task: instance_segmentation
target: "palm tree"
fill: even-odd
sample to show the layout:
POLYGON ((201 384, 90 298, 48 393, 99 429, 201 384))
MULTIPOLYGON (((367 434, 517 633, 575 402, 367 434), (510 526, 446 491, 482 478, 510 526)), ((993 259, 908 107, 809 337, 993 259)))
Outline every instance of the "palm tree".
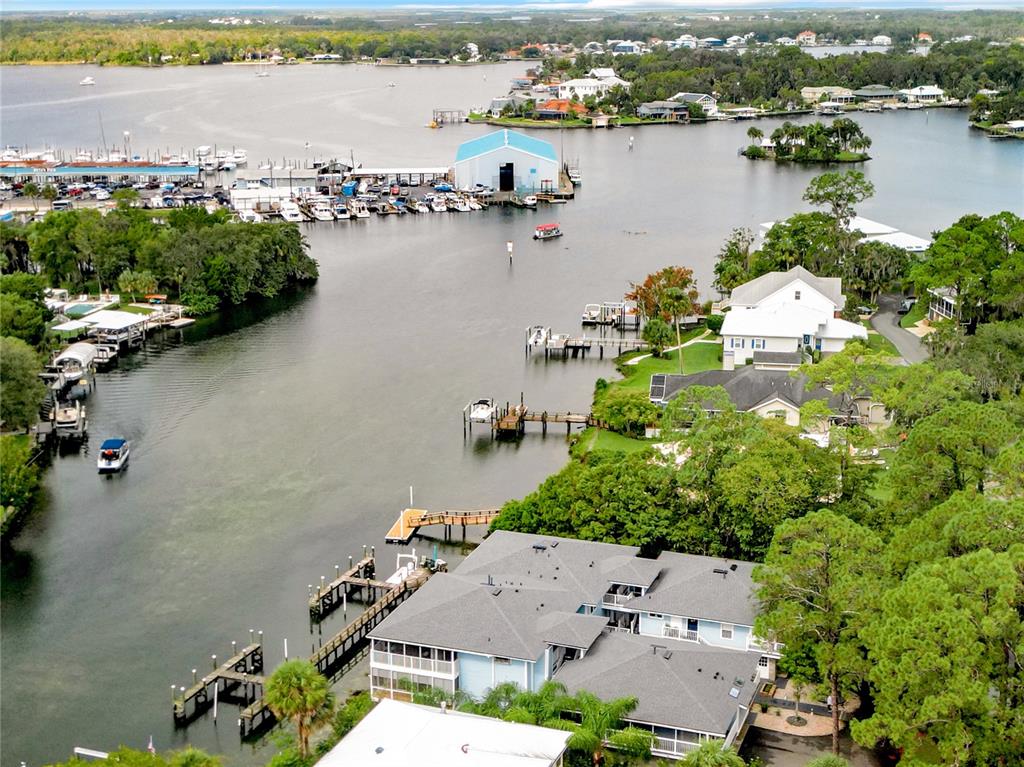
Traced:
POLYGON ((34 209, 38 210, 38 198, 40 194, 40 187, 34 182, 26 182, 22 188, 22 193, 24 197, 33 198, 34 209))
POLYGON ((745 762, 732 747, 725 748, 721 741, 705 741, 699 748, 689 753, 682 762, 683 767, 745 767, 745 762))
POLYGON ((677 339, 677 351, 679 362, 679 373, 683 374, 683 356, 680 325, 682 318, 694 312, 694 298, 688 293, 679 287, 671 287, 666 290, 661 303, 662 309, 670 314, 675 328, 677 339))
POLYGON ((572 732, 567 745, 572 750, 588 751, 594 765, 600 765, 604 758, 605 746, 610 745, 623 756, 645 758, 649 757, 654 738, 651 732, 631 727, 621 728, 623 718, 638 705, 636 697, 625 697, 605 702, 589 692, 581 691, 565 702, 581 717, 579 723, 562 720, 548 724, 572 732))
POLYGON ((758 142, 762 139, 764 134, 762 130, 755 126, 751 126, 747 131, 747 136, 750 138, 752 142, 758 142))
POLYGON ((290 720, 296 726, 300 756, 308 757, 310 736, 317 730, 329 723, 334 705, 334 697, 326 680, 309 661, 297 659, 287 661, 277 668, 266 684, 265 697, 268 706, 277 718, 290 720))

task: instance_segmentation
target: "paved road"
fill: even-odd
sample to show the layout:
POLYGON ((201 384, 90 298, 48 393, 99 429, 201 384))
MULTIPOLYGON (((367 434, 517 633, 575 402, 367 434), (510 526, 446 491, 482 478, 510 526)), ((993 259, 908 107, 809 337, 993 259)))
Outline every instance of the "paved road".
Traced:
POLYGON ((884 294, 879 297, 879 311, 871 317, 870 322, 873 328, 893 343, 905 360, 910 364, 922 362, 927 359, 929 355, 920 338, 906 330, 899 325, 900 316, 897 312, 903 296, 891 294, 884 294))
MULTIPOLYGON (((768 767, 804 767, 811 759, 831 753, 831 735, 818 737, 803 737, 774 732, 752 727, 745 738, 741 752, 744 758, 760 757, 768 767)), ((840 745, 841 755, 854 767, 879 767, 884 764, 877 755, 853 742, 845 730, 841 737, 840 745)))

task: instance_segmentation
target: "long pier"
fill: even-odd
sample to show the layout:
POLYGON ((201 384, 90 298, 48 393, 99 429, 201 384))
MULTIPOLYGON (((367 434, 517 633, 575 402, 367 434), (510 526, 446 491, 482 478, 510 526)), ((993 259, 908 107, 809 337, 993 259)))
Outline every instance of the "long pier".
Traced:
POLYGON ((534 341, 534 328, 527 328, 525 338, 525 354, 530 357, 535 350, 543 350, 545 358, 560 356, 564 358, 584 358, 596 348, 599 354, 599 358, 603 360, 606 349, 614 350, 618 356, 626 352, 648 349, 649 344, 641 339, 631 338, 600 338, 583 335, 575 336, 568 334, 548 334, 540 341, 534 341))
MULTIPOLYGON (((362 614, 313 652, 309 659, 319 672, 329 679, 338 671, 365 640, 370 632, 399 605, 428 580, 434 571, 421 565, 407 577, 392 587, 362 614)), ((274 716, 262 696, 241 710, 238 721, 241 736, 245 737, 274 722, 274 716)))
POLYGON ((501 510, 496 508, 475 510, 449 510, 433 512, 421 509, 408 508, 402 511, 398 519, 386 533, 385 540, 389 543, 407 543, 419 532, 419 528, 432 525, 444 525, 446 537, 450 536, 453 526, 461 526, 464 539, 466 527, 470 525, 489 525, 501 510))
POLYGON ((542 423, 542 433, 546 434, 548 424, 558 423, 566 425, 566 433, 569 434, 573 425, 591 426, 600 425, 590 413, 574 413, 570 411, 561 412, 542 411, 538 412, 532 411, 523 403, 515 406, 507 407, 500 413, 491 426, 498 437, 521 436, 525 431, 525 423, 542 423))

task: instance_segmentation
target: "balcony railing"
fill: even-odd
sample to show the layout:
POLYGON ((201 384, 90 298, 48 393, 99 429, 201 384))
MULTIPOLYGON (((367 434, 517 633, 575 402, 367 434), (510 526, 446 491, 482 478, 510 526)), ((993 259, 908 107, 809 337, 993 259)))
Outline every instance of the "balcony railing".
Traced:
POLYGON ((637 596, 633 594, 623 594, 605 593, 602 598, 602 603, 606 605, 619 606, 626 604, 637 596))
POLYGON ((669 626, 663 626, 663 636, 667 638, 672 638, 695 642, 698 642, 698 633, 696 630, 692 630, 669 626))
POLYGON ((766 653, 777 654, 781 654, 784 645, 779 642, 764 640, 751 636, 748 639, 748 649, 757 650, 766 653))
POLYGON ((453 661, 444 661, 376 651, 371 652, 371 663, 377 665, 384 665, 434 673, 439 675, 452 676, 455 672, 455 665, 453 661))

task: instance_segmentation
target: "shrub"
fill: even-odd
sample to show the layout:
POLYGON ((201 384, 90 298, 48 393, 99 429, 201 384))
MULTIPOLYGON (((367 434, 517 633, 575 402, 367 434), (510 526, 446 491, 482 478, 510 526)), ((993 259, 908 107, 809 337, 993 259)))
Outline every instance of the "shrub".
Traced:
POLYGON ((666 347, 671 344, 674 337, 672 329, 669 324, 658 318, 652 318, 645 325, 642 332, 642 339, 649 344, 652 352, 656 356, 660 356, 666 347))
POLYGON ((724 315, 720 314, 713 314, 708 316, 705 321, 705 326, 710 330, 717 335, 720 333, 724 320, 724 315))
POLYGON ((767 155, 766 151, 760 147, 752 144, 744 150, 744 155, 749 159, 764 159, 767 155))
POLYGON ((646 426, 657 422, 660 412, 657 406, 651 403, 646 392, 610 390, 594 405, 594 415, 597 420, 606 423, 611 430, 627 435, 643 437, 646 426))

